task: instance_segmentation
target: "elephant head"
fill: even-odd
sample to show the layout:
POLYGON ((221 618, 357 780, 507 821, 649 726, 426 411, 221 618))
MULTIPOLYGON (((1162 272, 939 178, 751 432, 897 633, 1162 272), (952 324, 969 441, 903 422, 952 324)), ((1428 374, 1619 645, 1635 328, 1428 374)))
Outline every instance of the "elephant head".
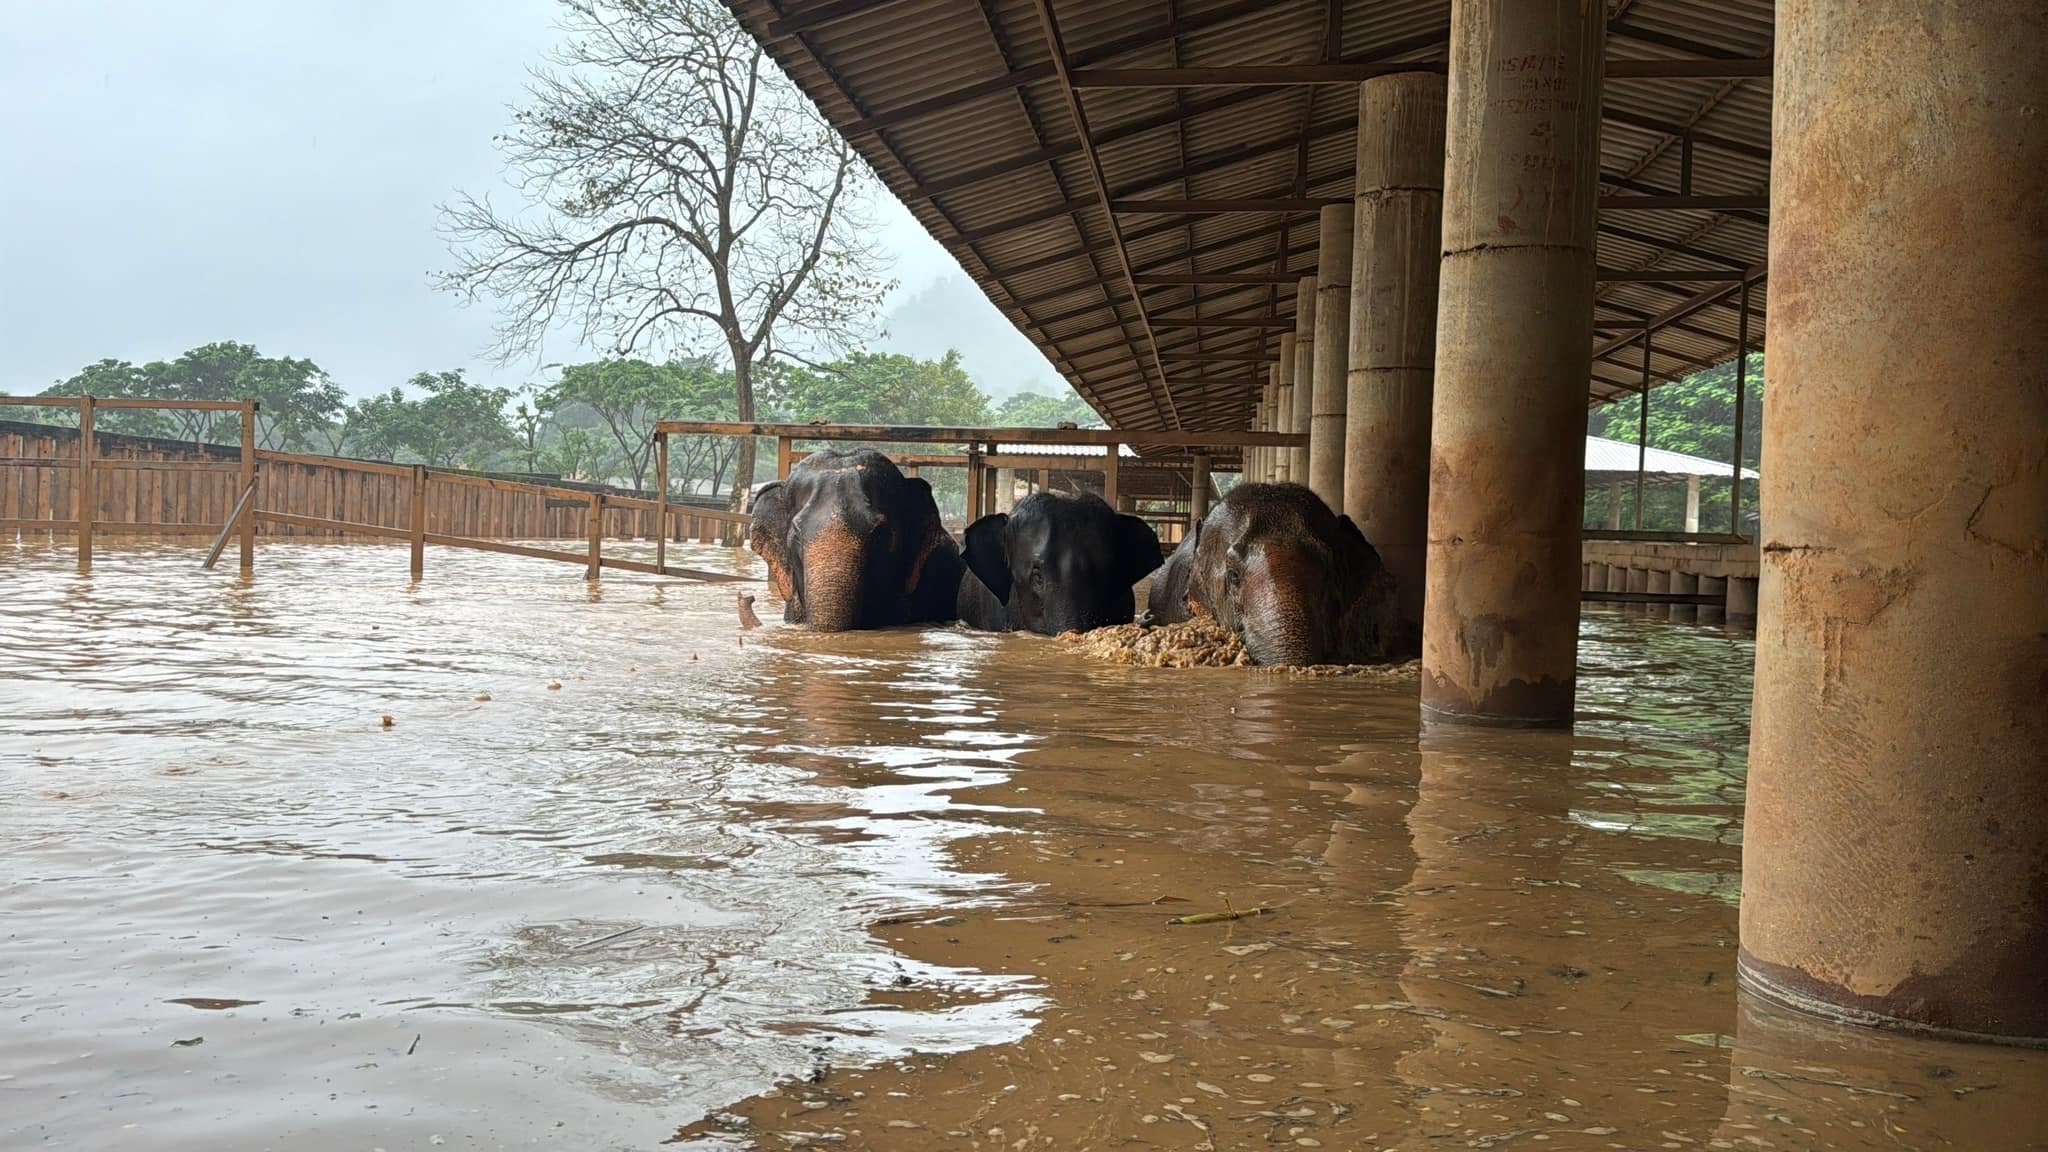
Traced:
POLYGON ((1248 484, 1235 487, 1183 541, 1154 584, 1150 609, 1157 622, 1174 622, 1202 612, 1240 635, 1253 662, 1264 666, 1378 662, 1410 658, 1419 648, 1419 638, 1401 634, 1392 579, 1377 553, 1349 518, 1335 513, 1307 487, 1290 484, 1248 484))
POLYGON ((785 620, 827 632, 952 619, 963 565, 951 536, 943 528, 929 482, 904 476, 888 458, 872 450, 816 452, 797 463, 787 480, 764 487, 755 498, 749 542, 766 563, 776 592, 785 600, 785 620))
POLYGON ((1120 515, 1096 495, 1040 492, 1023 499, 1012 513, 986 516, 972 523, 965 532, 965 564, 1001 610, 986 614, 970 606, 970 587, 963 582, 962 616, 975 626, 1005 630, 1020 629, 1050 635, 1130 622, 1135 614, 1134 585, 1161 564, 1160 542, 1152 528, 1136 516, 1120 515))

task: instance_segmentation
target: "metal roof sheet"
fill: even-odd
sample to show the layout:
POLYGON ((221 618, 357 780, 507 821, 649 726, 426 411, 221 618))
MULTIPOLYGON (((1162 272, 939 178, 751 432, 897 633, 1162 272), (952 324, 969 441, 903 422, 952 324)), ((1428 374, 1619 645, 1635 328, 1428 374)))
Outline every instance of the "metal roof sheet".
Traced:
MULTIPOLYGON (((1294 285, 1140 285, 1134 300, 1118 247, 1134 273, 1311 273, 1317 229, 1314 211, 1182 216, 1109 214, 1096 192, 1090 147, 1112 199, 1349 196, 1355 138, 1355 85, 1215 88, 1076 88, 1090 143, 1084 147, 1050 48, 1039 0, 726 0, 731 8, 997 305, 1106 419, 1119 428, 1243 429, 1263 374, 1258 362, 1155 361, 1151 352, 1277 355, 1278 328, 1158 326, 1146 337, 1150 317, 1292 317, 1294 285)), ((1450 0, 1049 0, 1071 69, 1442 61, 1450 29, 1450 0)), ((1603 280, 1596 293, 1596 345, 1587 393, 1595 403, 1635 393, 1643 386, 1643 327, 1654 325, 1648 368, 1653 385, 1732 358, 1737 343, 1739 282, 1683 279, 1685 273, 1759 275, 1768 249, 1765 212, 1677 209, 1602 213, 1597 260, 1604 271, 1671 274, 1673 280, 1603 280)), ((1610 76, 1604 89, 1600 179, 1606 192, 1667 196, 1688 186, 1696 195, 1761 196, 1769 190, 1770 78, 1748 75, 1708 79, 1610 76)), ((1609 0, 1608 61, 1767 60, 1773 40, 1772 0, 1609 0)), ((1751 346, 1761 344, 1765 295, 1760 278, 1749 285, 1751 346)))

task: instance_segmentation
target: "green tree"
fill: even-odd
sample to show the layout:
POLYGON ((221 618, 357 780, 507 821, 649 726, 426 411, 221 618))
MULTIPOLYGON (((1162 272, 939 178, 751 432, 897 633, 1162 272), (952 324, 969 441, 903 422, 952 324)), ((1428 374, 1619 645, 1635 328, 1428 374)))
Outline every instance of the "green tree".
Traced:
POLYGON ((995 424, 1005 427, 1056 427, 1065 422, 1085 427, 1100 421, 1100 417, 1070 386, 1058 396, 1023 390, 1006 398, 994 411, 995 424))
POLYGON ((521 446, 504 411, 512 396, 510 389, 472 385, 460 370, 416 374, 407 385, 426 394, 413 400, 400 387, 362 399, 348 411, 348 447, 356 453, 382 459, 420 462, 432 467, 486 469, 496 457, 521 446))
POLYGON ((652 459, 654 423, 661 418, 707 418, 690 412, 703 407, 707 391, 733 392, 732 378, 699 359, 656 365, 641 360, 620 358, 566 366, 557 382, 541 393, 537 404, 550 413, 575 405, 590 411, 603 424, 635 489, 647 487, 652 459))
MULTIPOLYGON (((223 341, 192 348, 171 361, 153 361, 139 367, 124 361, 102 360, 46 390, 43 395, 93 395, 97 397, 236 402, 248 397, 258 400, 257 440, 260 447, 274 449, 307 447, 344 412, 345 394, 316 364, 308 359, 264 357, 253 345, 223 341)), ((239 438, 239 415, 219 411, 126 409, 109 411, 95 423, 104 430, 133 435, 171 436, 194 441, 233 442, 239 438)))
MULTIPOLYGON (((1714 460, 1729 461, 1734 450, 1735 360, 1730 361, 1652 389, 1649 395, 1648 446, 1714 460)), ((1761 460, 1762 424, 1763 354, 1751 352, 1746 369, 1748 395, 1744 407, 1743 467, 1757 469, 1761 460)), ((1637 444, 1641 399, 1633 396, 1590 410, 1587 434, 1637 444)), ((1686 495, 1684 485, 1665 485, 1645 490, 1643 527, 1675 530, 1683 527, 1686 495)), ((1703 531, 1727 530, 1730 484, 1726 479, 1709 478, 1703 482, 1700 521, 1703 531)), ((1606 524, 1608 493, 1589 490, 1585 508, 1585 526, 1601 528, 1606 524)), ((1758 508, 1758 481, 1744 480, 1745 525, 1758 508)), ((1633 523, 1632 509, 1624 503, 1624 524, 1633 523)), ((1633 501, 1632 486, 1623 495, 1624 501, 1633 501)))

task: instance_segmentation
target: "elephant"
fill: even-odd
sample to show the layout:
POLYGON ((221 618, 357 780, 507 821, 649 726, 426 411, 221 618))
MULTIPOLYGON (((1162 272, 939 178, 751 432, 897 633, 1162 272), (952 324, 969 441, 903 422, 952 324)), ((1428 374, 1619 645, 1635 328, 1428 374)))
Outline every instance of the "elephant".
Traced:
POLYGON ((889 458, 872 450, 816 452, 798 462, 786 480, 765 486, 755 497, 748 542, 767 564, 772 585, 785 602, 785 622, 809 624, 816 631, 839 631, 954 620, 958 587, 966 570, 957 545, 943 525, 928 481, 904 476, 889 458))
POLYGON ((1162 563, 1161 545, 1154 530, 1139 517, 1119 514, 1095 494, 1039 492, 1019 502, 1012 513, 984 516, 964 531, 966 576, 962 581, 958 601, 959 617, 970 626, 993 631, 1027 631, 1048 636, 1131 622, 1135 615, 1134 586, 1162 563))
POLYGON ((1419 637, 1406 635, 1399 621, 1393 579, 1373 547, 1349 518, 1333 512, 1312 490, 1297 484, 1258 483, 1237 485, 1182 542, 1153 581, 1148 614, 1153 623, 1174 623, 1204 613, 1239 635, 1255 665, 1393 662, 1419 655, 1419 637))

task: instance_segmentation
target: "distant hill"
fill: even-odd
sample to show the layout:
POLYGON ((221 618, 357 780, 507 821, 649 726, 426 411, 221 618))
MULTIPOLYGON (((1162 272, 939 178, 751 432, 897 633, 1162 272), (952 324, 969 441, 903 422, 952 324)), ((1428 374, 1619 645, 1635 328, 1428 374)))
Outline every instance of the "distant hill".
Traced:
POLYGON ((886 336, 873 346, 879 350, 904 353, 922 359, 939 360, 949 348, 960 351, 963 366, 975 383, 997 401, 1015 393, 1028 390, 1048 394, 1064 391, 1064 382, 1056 370, 964 274, 953 273, 933 280, 905 297, 885 317, 886 336))

